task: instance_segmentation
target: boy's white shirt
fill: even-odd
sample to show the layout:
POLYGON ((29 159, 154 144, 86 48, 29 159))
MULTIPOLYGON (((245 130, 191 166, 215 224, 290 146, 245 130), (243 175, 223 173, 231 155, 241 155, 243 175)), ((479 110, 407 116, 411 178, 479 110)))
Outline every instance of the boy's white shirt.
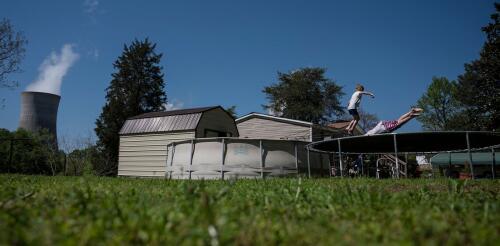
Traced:
POLYGON ((348 105, 348 110, 352 109, 356 109, 358 108, 361 101, 362 95, 364 94, 373 96, 373 94, 369 92, 361 91, 355 91, 352 95, 348 105))

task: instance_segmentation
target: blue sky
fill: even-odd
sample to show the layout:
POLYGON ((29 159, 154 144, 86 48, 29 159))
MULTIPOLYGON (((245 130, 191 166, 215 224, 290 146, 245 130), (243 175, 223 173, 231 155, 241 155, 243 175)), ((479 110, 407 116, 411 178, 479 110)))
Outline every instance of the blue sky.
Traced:
MULTIPOLYGON (((277 71, 286 72, 300 67, 315 66, 327 68, 327 76, 343 86, 346 94, 343 100, 345 105, 356 83, 360 82, 376 95, 376 99, 364 98, 361 107, 383 119, 392 119, 407 111, 425 91, 433 76, 443 76, 454 79, 463 72, 463 64, 477 58, 485 38, 480 28, 489 22, 489 16, 494 10, 493 1, 480 0, 436 1, 260 1, 118 1, 92 0, 70 1, 4 1, 0 10, 0 17, 8 18, 17 30, 22 31, 28 40, 25 58, 21 65, 22 73, 13 74, 9 77, 20 82, 19 88, 12 90, 0 89, 0 98, 6 98, 5 108, 0 109, 0 128, 14 129, 18 126, 20 107, 20 93, 38 77, 40 64, 53 52, 60 53, 63 46, 69 44, 78 57, 63 78, 58 123, 58 135, 71 138, 92 135, 95 121, 104 105, 105 90, 114 71, 112 64, 122 52, 124 44, 147 37, 157 44, 157 51, 164 54, 161 64, 164 68, 167 97, 174 107, 184 108, 217 105, 227 106, 236 105, 239 116, 253 111, 264 112, 261 106, 267 102, 261 89, 277 81, 277 71)), ((415 120, 400 131, 418 131, 422 128, 415 120)))

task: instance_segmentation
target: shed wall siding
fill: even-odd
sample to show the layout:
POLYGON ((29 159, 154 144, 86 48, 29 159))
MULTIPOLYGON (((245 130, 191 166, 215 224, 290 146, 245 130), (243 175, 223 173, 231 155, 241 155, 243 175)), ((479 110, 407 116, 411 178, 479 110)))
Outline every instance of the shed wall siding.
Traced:
POLYGON ((326 130, 315 128, 312 129, 313 135, 313 142, 317 141, 321 141, 325 139, 325 137, 330 137, 334 138, 346 136, 343 130, 342 129, 336 130, 333 129, 328 131, 326 130))
POLYGON ((217 108, 209 111, 204 112, 199 122, 197 129, 197 137, 200 138, 206 137, 204 135, 205 129, 215 130, 222 132, 228 132, 232 133, 232 137, 238 137, 238 130, 234 122, 234 119, 229 116, 226 112, 219 108, 217 108))
POLYGON ((241 138, 252 138, 275 139, 283 139, 303 141, 310 141, 310 137, 311 127, 301 126, 266 119, 258 118, 253 118, 236 124, 241 138))
POLYGON ((120 136, 120 146, 119 155, 118 176, 132 176, 155 177, 163 177, 165 173, 166 162, 167 144, 177 141, 195 138, 195 131, 190 131, 188 132, 182 132, 158 134, 128 135, 124 135, 120 136))

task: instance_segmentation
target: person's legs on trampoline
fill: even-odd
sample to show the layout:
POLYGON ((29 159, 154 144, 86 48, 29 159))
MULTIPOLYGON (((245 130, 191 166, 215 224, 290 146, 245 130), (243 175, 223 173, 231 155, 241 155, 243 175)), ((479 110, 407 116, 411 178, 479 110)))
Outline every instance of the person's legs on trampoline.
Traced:
POLYGON ((365 136, 369 136, 382 133, 386 130, 383 124, 383 121, 380 121, 376 126, 367 132, 366 131, 365 136))
POLYGON ((415 117, 419 115, 424 110, 420 108, 411 108, 411 110, 410 111, 406 113, 401 116, 400 117, 397 121, 398 123, 398 127, 404 124, 415 117))
POLYGON ((358 113, 357 109, 351 109, 350 108, 349 113, 353 118, 350 122, 346 129, 346 130, 350 136, 353 132, 355 127, 360 119, 359 113, 358 113))
POLYGON ((398 120, 390 121, 381 121, 372 129, 368 131, 365 135, 368 136, 378 134, 391 132, 399 128, 406 123, 420 114, 423 110, 424 109, 418 108, 412 108, 410 111, 400 116, 398 120))

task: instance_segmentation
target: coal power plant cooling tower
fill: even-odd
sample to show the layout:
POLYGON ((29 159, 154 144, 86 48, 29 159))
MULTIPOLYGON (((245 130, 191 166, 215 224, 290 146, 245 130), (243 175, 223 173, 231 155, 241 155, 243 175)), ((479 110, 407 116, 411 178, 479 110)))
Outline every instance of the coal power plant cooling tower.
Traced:
POLYGON ((53 94, 41 92, 22 92, 21 97, 21 110, 19 127, 34 132, 38 131, 42 129, 46 129, 54 135, 54 139, 55 139, 57 143, 57 115, 60 98, 60 96, 53 94))

